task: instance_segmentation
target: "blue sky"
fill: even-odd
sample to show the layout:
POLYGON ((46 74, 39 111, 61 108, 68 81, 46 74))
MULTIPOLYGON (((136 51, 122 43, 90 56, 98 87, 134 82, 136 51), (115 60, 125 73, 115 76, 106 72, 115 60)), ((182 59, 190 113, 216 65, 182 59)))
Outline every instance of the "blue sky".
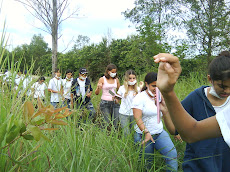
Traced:
MULTIPOLYGON (((79 18, 69 19, 64 22, 61 27, 61 32, 63 36, 59 40, 58 44, 59 46, 58 51, 61 52, 64 50, 72 38, 76 39, 78 35, 88 36, 92 43, 97 43, 101 41, 103 36, 104 37, 108 35, 108 29, 111 33, 111 37, 115 39, 122 38, 126 38, 127 36, 135 33, 134 25, 129 22, 130 21, 124 19, 124 16, 120 14, 127 9, 133 9, 135 0, 71 0, 71 8, 79 8, 79 18)), ((1 0, 3 3, 1 9, 0 18, 1 16, 0 25, 1 29, 3 26, 4 19, 6 20, 7 32, 7 36, 9 36, 9 43, 11 48, 14 48, 18 45, 29 44, 33 35, 41 33, 45 40, 51 48, 51 36, 38 28, 44 28, 42 24, 33 17, 30 14, 24 7, 23 5, 13 0, 1 0)), ((72 48, 73 43, 69 45, 67 50, 72 48)))

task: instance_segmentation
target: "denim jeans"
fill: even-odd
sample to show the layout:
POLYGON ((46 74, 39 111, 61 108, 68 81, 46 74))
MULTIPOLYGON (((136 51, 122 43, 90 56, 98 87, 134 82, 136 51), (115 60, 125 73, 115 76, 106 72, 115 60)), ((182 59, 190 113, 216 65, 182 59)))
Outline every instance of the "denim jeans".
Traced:
POLYGON ((70 104, 71 100, 70 99, 66 99, 65 97, 65 99, 62 103, 63 108, 64 106, 68 106, 66 107, 70 108, 70 104))
MULTIPOLYGON (((95 112, 96 113, 92 103, 91 100, 86 104, 76 104, 76 108, 79 109, 83 110, 83 109, 87 108, 85 109, 89 110, 89 115, 87 117, 88 120, 93 120, 95 116, 95 112)), ((86 120, 83 121, 86 122, 86 120)))
POLYGON ((59 104, 59 102, 51 102, 51 105, 55 107, 53 108, 57 108, 59 104))
POLYGON ((132 129, 133 131, 134 121, 134 117, 133 115, 129 116, 131 115, 127 115, 119 114, 120 123, 123 130, 124 135, 126 136, 131 133, 132 129))
POLYGON ((101 111, 103 116, 106 123, 109 124, 110 124, 112 121, 114 126, 117 130, 118 129, 119 117, 119 112, 120 104, 117 104, 113 101, 111 101, 101 100, 100 105, 100 109, 101 111))
MULTIPOLYGON (((159 150, 160 154, 164 156, 163 157, 165 160, 167 167, 167 172, 173 171, 177 171, 178 167, 177 156, 177 152, 175 147, 167 132, 164 130, 160 133, 152 136, 155 141, 155 143, 151 142, 153 141, 148 141, 145 145, 144 152, 145 150, 145 152, 144 156, 147 162, 147 169, 150 169, 152 166, 154 157, 154 148, 157 150, 159 150)), ((137 142, 141 142, 144 138, 142 140, 142 134, 136 133, 135 133, 134 137, 134 141, 137 142)))

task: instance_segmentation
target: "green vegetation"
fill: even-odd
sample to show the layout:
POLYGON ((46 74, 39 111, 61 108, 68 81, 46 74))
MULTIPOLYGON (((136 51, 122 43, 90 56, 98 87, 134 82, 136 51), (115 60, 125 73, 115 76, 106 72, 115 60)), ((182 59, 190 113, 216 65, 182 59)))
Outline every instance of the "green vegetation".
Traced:
MULTIPOLYGON (((25 44, 17 47, 11 52, 6 49, 6 39, 4 28, 0 44, 0 71, 7 69, 12 73, 9 85, 3 84, 1 75, 0 83, 0 171, 123 171, 127 172, 144 171, 144 157, 139 157, 140 145, 134 144, 133 133, 127 137, 122 136, 122 130, 116 131, 111 125, 104 129, 100 126, 101 118, 99 108, 100 96, 92 95, 92 102, 97 112, 97 116, 94 122, 79 123, 80 113, 76 108, 71 115, 63 109, 59 109, 61 114, 49 107, 49 92, 46 93, 45 105, 39 109, 32 110, 35 104, 29 97, 24 97, 25 91, 18 96, 19 89, 14 91, 16 72, 25 70, 37 76, 43 75, 47 78, 51 76, 52 66, 52 52, 41 35, 34 35, 29 45, 25 44), (32 122, 35 114, 41 119, 32 122), (59 122, 53 121, 57 118, 63 118, 59 122), (71 116, 66 119, 67 114, 71 116)), ((229 31, 229 11, 225 3, 217 1, 204 1, 204 5, 197 1, 190 0, 186 1, 161 1, 161 3, 140 0, 135 3, 135 8, 124 12, 125 17, 137 25, 138 35, 129 36, 125 39, 111 39, 105 38, 98 44, 89 44, 89 38, 85 36, 79 36, 75 46, 68 53, 58 53, 58 66, 61 70, 63 75, 67 68, 77 72, 80 67, 86 67, 89 71, 89 76, 93 83, 94 91, 96 87, 96 82, 103 74, 106 66, 111 62, 118 66, 118 74, 121 80, 126 70, 133 69, 137 72, 139 80, 143 80, 143 76, 150 71, 157 71, 157 66, 153 61, 152 57, 160 52, 174 52, 180 59, 183 72, 176 86, 176 92, 180 100, 184 99, 190 92, 199 87, 207 84, 206 74, 208 64, 214 55, 223 49, 229 47, 229 34, 225 33, 229 31), (178 29, 187 29, 188 39, 184 40, 171 39, 171 45, 168 41, 167 32, 169 28, 176 29, 175 25, 182 27, 178 29), (199 16, 203 20, 196 20, 199 16), (182 7, 187 9, 181 12, 182 7), (211 8, 206 8, 207 4, 211 8)), ((164 171, 165 164, 160 154, 155 151, 153 171, 164 171)), ((182 171, 182 166, 185 144, 177 142, 172 138, 178 152, 179 171, 182 171)), ((23 87, 21 82, 19 88, 23 87)))
MULTIPOLYGON (((41 131, 45 135, 39 139, 27 140, 20 136, 15 142, 7 141, 7 136, 2 137, 2 133, 8 134, 17 121, 23 119, 24 109, 24 105, 22 104, 21 97, 17 98, 14 92, 2 87, 1 96, 0 103, 1 113, 0 121, 1 123, 0 138, 2 142, 0 151, 1 155, 0 162, 0 167, 1 171, 84 171, 144 171, 144 159, 139 157, 140 146, 133 143, 133 133, 127 137, 122 136, 121 131, 117 131, 111 126, 109 130, 100 128, 100 121, 102 120, 99 113, 97 114, 97 118, 94 123, 78 123, 80 113, 76 110, 69 118, 63 120, 68 125, 60 126, 55 125, 54 128, 58 128, 60 130, 52 131, 41 131)), ((189 77, 182 77, 176 86, 176 91, 179 98, 182 99, 193 90, 203 84, 206 84, 205 80, 196 73, 191 73, 189 77)), ((185 143, 176 142, 172 135, 172 139, 176 146, 178 153, 179 171, 182 171, 181 167, 183 160, 183 154, 185 147, 185 143)), ((153 171, 163 171, 166 167, 161 155, 157 152, 155 152, 154 167, 153 171)), ((93 94, 92 101, 96 110, 99 105, 100 97, 93 94)), ((95 88, 97 84, 93 84, 93 88, 95 88)), ((50 100, 46 100, 47 106, 50 100)), ((15 138, 21 135, 15 136, 13 137, 15 138)))

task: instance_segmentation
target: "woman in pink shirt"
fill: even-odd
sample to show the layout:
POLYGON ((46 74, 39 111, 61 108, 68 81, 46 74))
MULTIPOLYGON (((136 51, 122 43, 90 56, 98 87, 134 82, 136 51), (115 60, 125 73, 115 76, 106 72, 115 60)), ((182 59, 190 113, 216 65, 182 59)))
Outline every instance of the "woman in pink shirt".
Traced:
POLYGON ((114 94, 119 89, 120 85, 119 79, 117 77, 117 67, 113 64, 109 64, 106 68, 104 76, 99 79, 95 93, 97 96, 100 92, 101 89, 102 91, 102 93, 100 105, 100 109, 104 118, 105 122, 109 123, 113 122, 114 127, 116 128, 118 127, 119 113, 119 108, 120 106, 117 99, 114 99, 114 98, 109 92, 110 89, 114 94))

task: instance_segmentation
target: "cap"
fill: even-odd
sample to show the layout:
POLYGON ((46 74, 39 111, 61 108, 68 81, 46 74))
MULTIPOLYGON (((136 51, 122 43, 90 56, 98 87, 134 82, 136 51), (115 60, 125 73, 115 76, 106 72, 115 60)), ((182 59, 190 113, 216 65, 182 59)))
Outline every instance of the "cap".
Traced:
POLYGON ((80 68, 79 71, 80 74, 87 74, 88 73, 87 69, 83 67, 84 68, 80 68))

